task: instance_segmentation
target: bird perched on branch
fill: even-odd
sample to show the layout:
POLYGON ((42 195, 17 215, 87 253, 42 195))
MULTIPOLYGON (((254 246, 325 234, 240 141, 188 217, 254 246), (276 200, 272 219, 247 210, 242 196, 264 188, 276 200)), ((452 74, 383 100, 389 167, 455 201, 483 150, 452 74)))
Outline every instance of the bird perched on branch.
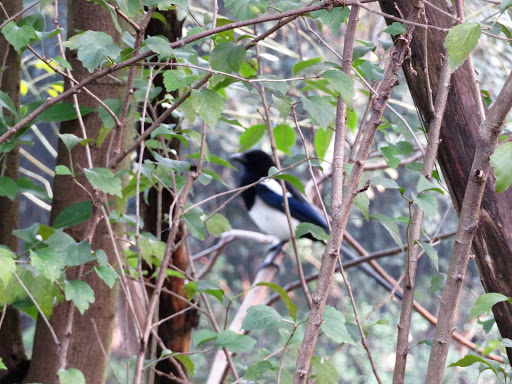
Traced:
MULTIPOLYGON (((260 182, 242 192, 242 197, 249 215, 260 230, 279 239, 280 243, 275 248, 280 250, 283 244, 291 239, 289 223, 285 213, 283 191, 280 183, 274 179, 261 180, 268 177, 270 168, 276 165, 268 154, 260 150, 253 150, 230 156, 230 160, 242 164, 242 171, 239 186, 244 187, 260 181, 260 182)), ((313 224, 322 228, 329 234, 328 223, 324 215, 294 186, 286 182, 287 197, 293 230, 302 222, 313 224)), ((367 274, 388 290, 392 291, 394 287, 385 280, 366 264, 362 264, 358 266, 367 274)), ((342 253, 352 260, 359 258, 351 251, 342 244, 342 253)), ((308 233, 303 236, 316 240, 308 233)), ((265 264, 272 262, 267 260, 265 264)), ((395 294, 400 297, 397 291, 395 294)))

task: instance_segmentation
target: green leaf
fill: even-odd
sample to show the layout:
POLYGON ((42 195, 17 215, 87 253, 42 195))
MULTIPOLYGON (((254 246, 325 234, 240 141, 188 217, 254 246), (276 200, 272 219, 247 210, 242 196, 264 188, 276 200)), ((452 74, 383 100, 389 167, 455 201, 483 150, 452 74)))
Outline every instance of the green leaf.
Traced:
POLYGON ((215 213, 210 219, 206 221, 206 227, 209 233, 216 237, 220 236, 224 232, 231 230, 231 226, 229 222, 223 215, 219 213, 215 213))
POLYGON ((241 20, 245 20, 254 18, 261 14, 265 12, 266 8, 270 3, 267 1, 241 0, 224 0, 224 5, 231 13, 236 19, 241 20))
POLYGON ((14 115, 18 114, 17 113, 17 110, 15 105, 7 93, 0 91, 0 116, 2 116, 2 112, 1 108, 5 108, 14 115))
POLYGON ((48 238, 52 236, 56 231, 53 227, 47 225, 41 224, 40 224, 37 232, 42 238, 44 241, 48 240, 48 238))
POLYGON ((227 348, 230 352, 247 352, 251 351, 256 343, 256 340, 249 336, 241 334, 238 334, 230 330, 223 330, 218 336, 216 340, 216 347, 223 347, 227 348))
POLYGON ((76 40, 76 45, 78 52, 78 58, 91 74, 107 57, 109 57, 114 60, 118 57, 121 51, 119 47, 114 42, 111 36, 103 32, 89 30, 79 35, 79 36, 76 40))
POLYGON ((58 376, 61 384, 86 384, 86 381, 84 376, 82 372, 79 370, 75 368, 70 368, 66 370, 62 369, 61 368, 58 372, 58 376))
POLYGON ((398 225, 394 223, 394 222, 391 218, 387 216, 382 214, 376 213, 377 214, 373 214, 370 218, 378 221, 381 223, 391 236, 395 242, 399 247, 403 249, 403 244, 401 240, 398 225))
POLYGON ((451 72, 455 71, 459 66, 463 64, 471 52, 476 46, 481 35, 481 28, 479 24, 475 23, 464 23, 455 26, 450 30, 445 39, 444 45, 447 51, 451 72))
POLYGON ((76 136, 72 134, 61 134, 57 134, 60 139, 61 139, 68 150, 71 151, 77 144, 81 143, 84 139, 76 136))
POLYGON ((438 269, 438 254, 434 247, 428 243, 424 242, 420 242, 418 243, 428 256, 434 264, 436 268, 437 271, 438 269))
POLYGON ((508 300, 511 301, 508 297, 499 293, 488 293, 483 295, 479 296, 474 306, 471 310, 469 318, 477 317, 486 312, 489 312, 495 304, 508 300))
POLYGON ((216 340, 219 334, 206 329, 202 329, 192 333, 192 338, 195 345, 199 347, 201 345, 207 342, 212 340, 216 340))
POLYGON ((223 72, 227 73, 238 72, 245 60, 246 54, 246 50, 244 44, 237 44, 231 41, 229 41, 224 43, 217 45, 212 52, 210 58, 210 62, 212 69, 223 72))
POLYGON ((7 368, 3 361, 3 360, 0 356, 0 370, 7 370, 7 368))
MULTIPOLYGON (((373 42, 369 41, 357 40, 359 42, 363 44, 361 45, 355 46, 353 49, 353 61, 355 61, 361 58, 369 52, 374 51, 375 51, 376 47, 376 46, 373 42)), ((365 62, 369 62, 365 60, 365 62)))
POLYGON ((79 243, 74 243, 68 246, 64 251, 64 262, 66 266, 77 266, 91 261, 95 259, 94 255, 91 251, 91 245, 86 241, 82 241, 79 243))
POLYGON ((73 302, 81 314, 83 315, 85 311, 89 308, 90 303, 94 303, 95 299, 94 292, 90 286, 86 282, 79 280, 71 280, 69 281, 65 281, 64 285, 65 295, 66 300, 73 302))
MULTIPOLYGON (((278 293, 281 298, 285 304, 287 308, 290 315, 294 321, 296 321, 297 313, 297 307, 290 298, 287 292, 280 286, 276 284, 272 283, 265 282, 261 282, 261 283, 256 284, 256 286, 264 286, 272 289, 277 293, 278 293)), ((305 224, 307 223, 303 223, 301 224, 305 224)))
POLYGON ((53 223, 53 227, 57 229, 62 228, 70 227, 86 221, 89 219, 92 213, 92 201, 82 201, 65 208, 60 212, 53 223))
POLYGON ((284 121, 290 113, 291 111, 291 104, 288 98, 282 97, 277 97, 276 95, 272 94, 273 105, 279 112, 284 121))
POLYGON ((201 292, 203 292, 211 295, 215 297, 220 301, 222 302, 223 297, 224 295, 224 291, 216 284, 215 283, 204 280, 200 280, 195 283, 196 285, 196 291, 201 292))
POLYGON ((490 369, 496 374, 497 374, 497 372, 495 368, 487 361, 481 357, 480 356, 472 355, 466 355, 466 356, 456 362, 449 365, 447 366, 450 367, 456 366, 463 367, 467 367, 475 363, 481 363, 485 365, 490 369))
POLYGON ((242 323, 241 328, 245 330, 250 330, 271 328, 282 320, 282 318, 278 312, 273 308, 268 306, 262 305, 257 305, 249 308, 245 317, 242 323))
POLYGON ((347 330, 345 326, 345 318, 341 313, 331 306, 326 305, 323 315, 323 322, 321 326, 321 330, 325 333, 325 335, 338 343, 348 343, 354 345, 356 344, 347 330))
POLYGON ((9 198, 9 199, 13 201, 16 197, 17 191, 17 186, 14 180, 6 176, 2 176, 4 177, 0 177, 0 196, 5 196, 9 198))
POLYGON ((501 3, 500 7, 500 11, 503 12, 507 9, 512 6, 512 0, 502 0, 501 3))
POLYGON ((498 146, 495 148, 494 153, 491 155, 490 160, 491 163, 494 168, 494 173, 496 177, 496 183, 495 188, 496 192, 501 192, 507 190, 512 184, 512 141, 498 146))
POLYGON ((244 380, 251 381, 255 381, 262 378, 263 375, 272 368, 272 364, 268 361, 266 360, 262 360, 248 367, 246 372, 244 376, 243 375, 244 380))
POLYGON ((157 6, 157 8, 161 11, 169 10, 172 5, 176 5, 180 7, 185 10, 189 9, 188 8, 188 0, 144 0, 143 4, 146 6, 150 7, 157 6))
POLYGON ((265 124, 257 124, 247 129, 240 135, 239 142, 241 151, 245 151, 257 144, 262 138, 265 134, 267 128, 265 124))
POLYGON ((393 22, 393 23, 383 30, 383 32, 389 34, 393 36, 398 35, 399 35, 406 32, 406 28, 405 27, 402 23, 398 22, 393 22))
POLYGON ((25 26, 23 25, 28 25, 34 28, 36 32, 37 31, 40 32, 44 32, 45 28, 45 20, 43 16, 39 13, 34 13, 25 17, 21 20, 18 23, 20 27, 25 26))
POLYGON ((317 154, 320 159, 324 160, 328 149, 331 143, 334 132, 332 129, 318 129, 315 135, 314 140, 314 146, 317 154))
POLYGON ((417 187, 417 192, 420 193, 426 191, 432 190, 440 193, 444 195, 444 191, 433 183, 428 180, 422 175, 420 175, 420 176, 417 187))
POLYGON ((129 17, 133 17, 137 15, 141 10, 141 1, 139 0, 115 0, 116 3, 119 7, 121 11, 129 17))
POLYGON ((120 178, 108 169, 104 168, 95 168, 91 169, 84 169, 85 174, 88 180, 92 186, 97 188, 103 192, 121 197, 122 197, 122 189, 121 182, 120 178))
POLYGON ((369 209, 370 203, 368 195, 365 190, 362 192, 357 194, 354 200, 354 205, 361 211, 367 222, 369 219, 369 209))
POLYGON ((414 199, 414 201, 418 206, 425 214, 429 218, 434 218, 438 211, 438 203, 436 199, 430 194, 424 193, 419 193, 414 199))
POLYGON ((337 37, 339 29, 341 25, 349 15, 350 11, 349 7, 338 7, 331 10, 324 9, 316 11, 311 13, 311 17, 320 18, 323 24, 329 27, 335 37, 336 35, 337 37))
POLYGON ((182 71, 176 70, 168 70, 163 73, 163 82, 167 92, 172 92, 178 89, 190 86, 196 78, 196 76, 186 76, 182 71))
POLYGON ((151 36, 144 40, 144 42, 148 47, 152 51, 160 56, 160 58, 170 57, 174 57, 174 50, 170 47, 170 43, 168 39, 164 37, 160 36, 151 36))
POLYGON ((322 241, 328 241, 329 237, 324 228, 314 224, 310 223, 302 222, 296 227, 295 231, 296 237, 301 237, 308 233, 312 235, 316 239, 322 241))
POLYGON ((318 356, 313 356, 311 363, 316 381, 317 384, 335 384, 339 383, 339 376, 333 364, 330 360, 322 358, 318 356))
POLYGON ((55 169, 56 176, 57 175, 73 175, 73 173, 67 166, 61 165, 57 165, 55 169))
POLYGON ((304 109, 310 114, 310 116, 314 122, 324 129, 328 129, 326 128, 333 123, 334 119, 334 109, 330 102, 326 98, 318 96, 313 96, 306 98, 302 96, 301 97, 304 109))
MULTIPOLYGON (((98 108, 98 114, 101 119, 103 123, 103 127, 105 127, 108 133, 115 125, 115 120, 111 115, 101 104, 98 108)), ((111 111, 119 117, 121 111, 122 105, 122 101, 117 99, 107 99, 102 101, 111 109, 111 111)), ((103 141, 104 137, 103 137, 96 140, 100 143, 103 141)))
POLYGON ((117 273, 110 267, 108 266, 99 266, 94 268, 95 271, 100 279, 104 281, 107 286, 112 289, 116 282, 118 277, 117 273))
POLYGON ((190 163, 186 161, 183 161, 171 159, 166 158, 155 153, 155 155, 154 156, 158 163, 170 169, 174 169, 176 171, 181 174, 189 170, 190 168, 190 163))
POLYGON ((354 79, 340 70, 330 70, 321 74, 320 77, 327 79, 329 83, 341 96, 346 105, 350 108, 353 108, 353 100, 355 95, 354 86, 354 79))
MULTIPOLYGON (((281 174, 277 174, 272 178, 279 180, 283 180, 288 183, 292 185, 296 188, 302 193, 305 194, 305 188, 302 182, 296 177, 292 175, 280 173, 281 174)), ((269 175, 271 175, 270 173, 269 171, 269 175)), ((272 175, 274 174, 273 172, 272 175)))
POLYGON ((311 59, 305 60, 300 61, 294 65, 292 69, 292 73, 294 76, 296 75, 305 69, 315 65, 321 62, 322 58, 319 57, 311 59))
MULTIPOLYGON (((66 103, 63 102, 56 104, 49 107, 38 116, 33 122, 58 122, 69 121, 77 119, 77 115, 75 107, 72 103, 66 103)), ((85 116, 90 113, 95 109, 87 107, 81 106, 79 108, 81 116, 85 116)), ((37 101, 27 105, 27 110, 30 112, 44 103, 41 101, 37 101)))
POLYGON ((201 89, 200 91, 196 90, 192 91, 191 99, 194 107, 199 115, 206 123, 214 128, 223 111, 225 107, 225 103, 222 97, 215 91, 208 89, 201 89))
POLYGON ((185 367, 189 375, 193 377, 195 372, 195 366, 193 362, 188 355, 183 355, 177 354, 173 357, 177 360, 185 367))
MULTIPOLYGON (((283 95, 285 95, 287 91, 288 87, 285 81, 261 81, 260 84, 267 89, 276 91, 283 95)), ((260 80, 283 80, 283 78, 279 76, 273 75, 266 75, 260 77, 260 80)))
POLYGON ((41 275, 45 277, 52 282, 56 281, 60 277, 65 266, 64 261, 59 253, 53 249, 49 248, 40 248, 36 252, 30 251, 31 264, 39 275, 41 275))
POLYGON ((373 186, 380 185, 386 188, 393 189, 397 189, 400 187, 399 186, 393 179, 380 177, 373 177, 371 180, 371 185, 373 186))
POLYGON ((277 149, 278 149, 287 154, 291 155, 290 148, 295 144, 296 138, 296 134, 294 129, 286 124, 281 124, 274 127, 273 131, 275 139, 277 149))
POLYGON ((383 156, 386 162, 390 168, 397 168, 400 162, 400 160, 398 157, 398 152, 397 150, 394 146, 391 145, 387 146, 383 146, 379 148, 379 150, 383 156))
POLYGON ((2 245, 0 248, 0 282, 2 282, 5 288, 15 271, 16 267, 14 257, 16 256, 10 250, 5 248, 2 245))
POLYGON ((202 210, 198 207, 197 207, 187 212, 184 216, 186 226, 191 235, 202 241, 205 235, 204 231, 205 229, 205 224, 201 218, 202 210))
POLYGON ((11 21, 2 28, 2 32, 5 38, 14 48, 18 52, 28 44, 32 39, 36 37, 35 30, 32 26, 25 24, 20 27, 13 21, 11 21))

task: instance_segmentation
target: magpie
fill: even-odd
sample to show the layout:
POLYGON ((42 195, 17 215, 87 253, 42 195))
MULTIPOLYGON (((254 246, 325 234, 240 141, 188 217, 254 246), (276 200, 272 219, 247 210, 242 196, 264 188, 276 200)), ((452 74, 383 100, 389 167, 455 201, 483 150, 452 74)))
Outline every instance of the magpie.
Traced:
MULTIPOLYGON (((280 183, 274 179, 260 180, 267 178, 270 168, 276 165, 268 154, 260 150, 251 150, 246 152, 232 155, 229 160, 242 164, 242 171, 239 186, 244 187, 259 181, 259 183, 243 191, 241 195, 249 215, 261 232, 277 237, 280 242, 278 246, 279 251, 283 244, 292 238, 284 207, 283 191, 280 183)), ((315 224, 329 233, 328 223, 324 215, 294 186, 285 182, 289 207, 293 230, 302 222, 315 224)), ((368 275, 389 291, 393 291, 394 287, 390 284, 366 264, 360 264, 359 267, 368 275)), ((356 255, 342 244, 342 253, 351 260, 358 259, 356 255)), ((316 241, 309 233, 304 236, 316 241)), ((395 292, 396 296, 400 297, 399 293, 395 292)))

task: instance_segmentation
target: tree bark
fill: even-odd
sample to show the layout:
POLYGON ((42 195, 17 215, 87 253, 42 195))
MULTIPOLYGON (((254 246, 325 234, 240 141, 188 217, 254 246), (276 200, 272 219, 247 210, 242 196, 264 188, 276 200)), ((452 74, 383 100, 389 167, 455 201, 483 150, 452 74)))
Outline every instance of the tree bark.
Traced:
MULTIPOLYGON (((190 310, 159 325, 158 334, 167 349, 177 352, 189 352, 191 336, 191 329, 196 326, 198 321, 196 310, 190 310)), ((141 212, 143 217, 145 230, 152 233, 163 241, 167 243, 169 224, 162 219, 168 212, 173 200, 168 190, 164 188, 161 192, 161 212, 158 212, 158 191, 153 187, 147 197, 147 205, 141 197, 141 212), (159 226, 157 222, 158 217, 162 218, 161 227, 161 233, 157 233, 159 226)), ((172 42, 181 38, 183 22, 178 19, 176 10, 160 11, 168 23, 166 24, 155 18, 150 21, 146 30, 148 36, 164 35, 172 42)), ((158 318, 164 319, 184 309, 188 306, 186 302, 170 295, 165 294, 160 296, 158 318)), ((185 248, 182 244, 174 253, 172 259, 172 264, 181 270, 188 270, 188 260, 185 248)), ((155 77, 153 83, 155 87, 161 87, 162 91, 153 102, 156 106, 157 115, 161 115, 165 110, 160 104, 167 93, 164 86, 162 72, 155 77)), ((170 276, 163 285, 169 290, 185 297, 184 289, 185 283, 184 279, 170 276)), ((156 370, 179 377, 176 366, 167 359, 157 363, 156 370)), ((176 381, 166 376, 156 375, 154 383, 159 384, 177 383, 176 381)), ((173 140, 168 145, 179 154, 180 150, 180 140, 173 140)), ((171 115, 163 122, 167 124, 177 124, 178 120, 171 115)), ((146 150, 144 156, 149 159, 153 156, 146 150)), ((182 230, 175 241, 179 241, 182 237, 182 230)), ((173 96, 178 97, 177 91, 173 96)), ((157 357, 161 350, 159 347, 157 357)), ((150 271, 149 275, 154 274, 150 271)))
MULTIPOLYGON (((26 356, 22 338, 21 317, 18 309, 9 306, 5 311, 5 316, 0 327, 0 356, 8 369, 0 371, 0 382, 13 382, 24 377, 29 363, 26 356)), ((0 72, 0 89, 9 95, 17 108, 19 107, 20 69, 20 57, 11 45, 5 40, 4 36, 0 33, 0 58, 2 65, 0 72)), ((18 229, 18 196, 13 202, 7 197, 0 197, 0 244, 8 246, 14 252, 18 252, 18 240, 12 233, 13 229, 18 229)), ((18 176, 18 145, 10 152, 2 155, 6 156, 0 161, 0 175, 9 177, 15 181, 18 176)), ((5 0, 2 5, 9 16, 14 15, 22 9, 22 2, 15 0, 5 0)), ((0 12, 0 24, 7 18, 4 12, 0 12)))
MULTIPOLYGON (((67 368, 73 367, 82 371, 88 384, 98 384, 103 382, 107 365, 102 348, 109 352, 118 296, 118 288, 111 289, 92 272, 83 279, 93 288, 95 295, 95 301, 86 312, 82 315, 75 309, 71 338, 67 359, 67 368), (95 324, 99 334, 99 339, 94 330, 95 324)), ((58 370, 58 348, 52 340, 47 327, 42 321, 38 319, 34 341, 33 358, 26 382, 52 383, 57 381, 56 377, 58 370)), ((103 7, 85 0, 70 0, 68 7, 68 25, 69 37, 85 30, 102 31, 117 39, 118 35, 113 25, 110 15, 103 7)), ((63 209, 77 202, 90 200, 90 196, 69 177, 56 175, 54 182, 54 196, 51 215, 51 223, 63 209)), ((89 84, 88 89, 101 99, 120 98, 122 87, 118 81, 108 77, 104 77, 89 84)), ((110 238, 104 220, 100 220, 96 233, 91 244, 93 249, 103 249, 109 257, 109 262, 116 268, 112 242, 110 238)), ((56 307, 50 321, 60 341, 67 336, 63 334, 69 302, 63 302, 56 307)), ((89 186, 81 168, 88 168, 85 147, 78 145, 72 150, 73 164, 76 173, 82 174, 76 178, 82 185, 89 186)), ((104 140, 102 145, 98 147, 90 143, 93 167, 106 167, 110 135, 104 140)), ((83 118, 88 138, 96 139, 102 124, 100 119, 96 113, 92 113, 83 118)), ((67 52, 67 59, 73 67, 73 76, 79 81, 91 75, 78 60, 75 51, 67 52)), ((82 138, 78 120, 61 123, 61 133, 71 133, 82 138)), ((77 241, 84 240, 87 222, 68 228, 67 232, 77 241)), ((57 163, 70 167, 68 152, 62 141, 59 141, 57 163)), ((97 102, 83 93, 78 93, 79 104, 90 107, 97 107, 97 102)), ((78 268, 73 268, 68 273, 68 278, 76 278, 78 268)), ((114 232, 124 232, 123 227, 114 227, 114 232)))
MULTIPOLYGON (((471 66, 467 62, 452 74, 451 86, 441 132, 441 143, 439 147, 438 159, 455 207, 459 215, 468 180, 477 143, 480 120, 475 111, 471 66)), ((495 179, 493 175, 487 182, 480 212, 479 226, 472 244, 481 276, 481 280, 486 292, 498 292, 510 297, 512 293, 512 217, 512 189, 499 194, 495 194, 495 179)), ((421 119, 427 130, 434 116, 430 108, 428 80, 435 99, 439 77, 445 32, 429 28, 426 41, 424 29, 416 29, 411 46, 412 56, 409 64, 403 67, 406 78, 421 119), (427 47, 428 55, 424 56, 427 47)), ((512 338, 512 306, 505 301, 492 307, 502 338, 512 338)), ((407 14, 413 5, 408 0, 380 0, 381 10, 400 18, 396 6, 402 13, 407 14)), ((453 19, 426 5, 425 10, 429 24, 449 29, 453 23, 453 19)), ((445 2, 441 0, 429 0, 437 7, 449 12, 445 2)), ((507 348, 507 353, 512 359, 512 348, 507 348)), ((394 21, 386 20, 389 24, 394 21)))

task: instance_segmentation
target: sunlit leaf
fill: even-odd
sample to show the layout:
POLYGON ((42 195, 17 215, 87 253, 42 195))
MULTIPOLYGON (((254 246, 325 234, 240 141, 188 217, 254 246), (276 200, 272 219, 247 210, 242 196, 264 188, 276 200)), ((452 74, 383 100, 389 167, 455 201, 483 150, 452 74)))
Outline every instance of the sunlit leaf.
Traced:
POLYGON ((481 35, 481 28, 479 24, 475 23, 463 23, 452 27, 445 39, 444 45, 447 51, 449 60, 450 68, 453 73, 459 66, 463 64, 471 52, 476 46, 481 35))
POLYGON ((89 307, 91 303, 94 303, 95 299, 94 292, 90 286, 86 282, 79 280, 72 280, 68 281, 65 281, 64 285, 65 295, 66 300, 73 302, 79 311, 82 315, 89 307))

